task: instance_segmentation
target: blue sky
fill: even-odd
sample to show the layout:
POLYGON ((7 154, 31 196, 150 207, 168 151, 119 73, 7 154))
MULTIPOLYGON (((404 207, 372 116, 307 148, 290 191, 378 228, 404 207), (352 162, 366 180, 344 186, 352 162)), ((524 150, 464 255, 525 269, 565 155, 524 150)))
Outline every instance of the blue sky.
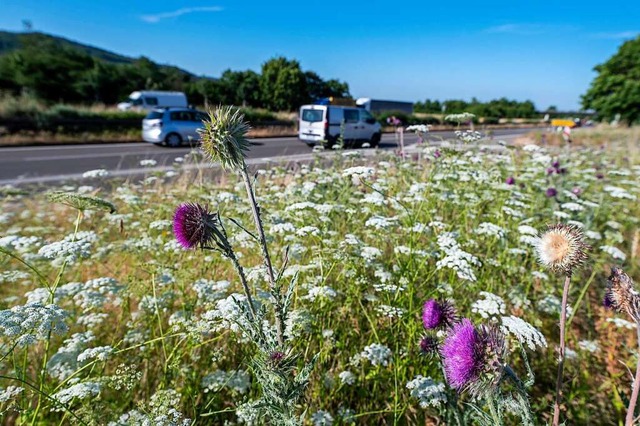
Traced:
POLYGON ((196 1, 156 0, 152 2, 133 0, 0 0, 0 30, 22 30, 22 19, 31 19, 35 30, 51 33, 134 57, 144 55, 158 62, 176 65, 198 74, 218 76, 226 69, 259 71, 262 62, 276 55, 298 59, 305 70, 314 70, 324 78, 337 78, 347 81, 354 96, 410 101, 476 97, 483 101, 504 96, 519 100, 531 99, 540 110, 554 104, 563 109, 578 108, 580 97, 596 74, 591 69, 612 55, 623 41, 640 34, 640 1, 565 1, 560 4, 538 1, 485 2, 461 0, 456 2, 308 0, 288 1, 200 0, 196 1))

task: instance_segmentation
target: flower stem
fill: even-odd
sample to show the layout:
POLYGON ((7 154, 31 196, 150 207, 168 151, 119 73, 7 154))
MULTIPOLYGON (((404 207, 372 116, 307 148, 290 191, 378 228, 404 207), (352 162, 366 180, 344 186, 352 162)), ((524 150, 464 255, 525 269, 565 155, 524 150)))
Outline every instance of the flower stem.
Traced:
POLYGON ((568 274, 565 279, 561 308, 560 323, 560 334, 559 357, 557 378, 556 385, 556 392, 554 405, 553 426, 559 426, 560 408, 560 404, 562 393, 563 372, 565 356, 565 344, 566 320, 568 296, 571 278, 571 274, 568 274))
POLYGON ((266 268, 271 292, 274 297, 274 303, 275 319, 277 338, 279 344, 284 346, 284 313, 282 310, 280 292, 277 287, 274 273, 267 245, 259 207, 255 198, 249 174, 245 163, 240 171, 245 185, 251 206, 255 224, 258 234, 263 256, 264 263, 266 268))
MULTIPOLYGON (((635 415, 635 408, 637 401, 639 392, 640 376, 640 350, 639 352, 639 357, 637 363, 636 374, 633 383, 633 387, 632 394, 628 408, 625 422, 625 426, 632 426, 634 421, 635 415)), ((638 344, 640 349, 640 324, 637 324, 637 328, 638 344)))
POLYGON ((232 262, 240 279, 247 301, 252 318, 253 322, 257 319, 257 315, 254 306, 252 296, 243 268, 240 264, 233 250, 230 250, 226 255, 232 262))

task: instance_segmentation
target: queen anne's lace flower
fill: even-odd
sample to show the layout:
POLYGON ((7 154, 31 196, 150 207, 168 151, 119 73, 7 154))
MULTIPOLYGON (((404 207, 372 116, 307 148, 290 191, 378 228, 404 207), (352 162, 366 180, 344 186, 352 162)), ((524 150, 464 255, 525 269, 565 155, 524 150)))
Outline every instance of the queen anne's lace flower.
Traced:
POLYGON ((501 328, 506 335, 512 335, 523 344, 526 344, 531 350, 535 350, 537 347, 542 348, 547 346, 546 340, 542 333, 533 326, 520 318, 513 316, 502 316, 502 324, 501 328))
POLYGON ((447 402, 447 400, 444 383, 434 381, 432 378, 419 375, 406 384, 406 388, 411 390, 411 396, 418 399, 421 407, 426 408, 430 406, 436 407, 447 402))
POLYGON ((375 343, 365 347, 364 349, 360 354, 361 357, 366 359, 370 361, 374 366, 381 365, 386 366, 389 364, 392 353, 390 349, 387 346, 375 343))
POLYGON ((23 345, 34 343, 39 339, 45 339, 49 338, 49 333, 62 334, 67 332, 68 328, 64 321, 68 314, 61 308, 53 304, 47 305, 39 303, 30 303, 30 304, 15 306, 10 309, 0 311, 0 336, 5 336, 12 339, 23 345))
POLYGON ((472 304, 472 312, 477 313, 482 317, 486 319, 491 317, 495 317, 500 315, 504 315, 506 311, 506 304, 502 298, 492 293, 483 291, 479 294, 484 298, 479 300, 478 300, 472 304))

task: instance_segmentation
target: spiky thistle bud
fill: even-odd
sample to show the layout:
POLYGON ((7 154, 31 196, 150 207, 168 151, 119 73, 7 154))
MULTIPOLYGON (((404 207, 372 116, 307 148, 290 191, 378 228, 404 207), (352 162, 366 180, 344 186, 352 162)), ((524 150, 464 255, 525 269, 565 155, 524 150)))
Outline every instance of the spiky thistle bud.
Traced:
POLYGON ((625 273, 621 269, 613 267, 608 280, 605 295, 605 306, 619 313, 626 313, 636 322, 640 322, 640 294, 634 288, 633 280, 625 273))
POLYGON ((561 224, 549 225, 546 232, 541 236, 536 245, 536 249, 540 263, 541 263, 555 273, 562 273, 566 275, 571 275, 572 271, 586 260, 587 257, 586 253, 590 248, 584 241, 584 237, 581 230, 573 225, 561 224))
POLYGON ((176 239, 181 246, 186 249, 198 248, 204 248, 210 245, 216 239, 218 219, 218 215, 210 212, 207 207, 196 203, 184 203, 179 205, 174 214, 173 221, 173 229, 176 239))
POLYGON ((423 326, 429 330, 440 328, 447 328, 452 326, 458 320, 455 309, 452 303, 446 300, 442 301, 439 301, 435 299, 430 299, 425 302, 423 306, 422 315, 423 326))
POLYGON ((209 116, 208 120, 203 121, 204 127, 198 131, 202 140, 202 150, 210 161, 219 163, 225 169, 232 169, 241 170, 245 165, 246 152, 249 148, 250 144, 246 136, 250 128, 249 124, 244 121, 244 115, 236 108, 232 106, 219 106, 208 111, 209 116))
POLYGON ((420 341, 419 345, 422 353, 426 355, 433 355, 439 353, 440 344, 437 338, 433 336, 428 335, 423 337, 420 341))
POLYGON ((450 386, 459 392, 468 391, 474 398, 494 392, 503 375, 506 350, 504 336, 498 328, 490 326, 483 326, 476 328, 469 319, 464 319, 451 329, 445 340, 441 350, 446 377, 450 386))

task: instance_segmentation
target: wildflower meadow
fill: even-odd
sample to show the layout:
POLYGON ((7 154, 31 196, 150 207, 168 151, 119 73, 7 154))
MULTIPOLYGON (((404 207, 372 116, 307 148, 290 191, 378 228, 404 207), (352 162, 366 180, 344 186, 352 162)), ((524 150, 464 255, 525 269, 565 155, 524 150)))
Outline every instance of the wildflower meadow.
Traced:
POLYGON ((214 109, 202 134, 203 146, 176 160, 174 169, 127 180, 111 179, 105 170, 88 171, 83 180, 52 188, 2 188, 0 204, 0 407, 4 424, 157 425, 260 425, 443 424, 452 425, 633 424, 636 418, 638 344, 640 296, 635 289, 640 251, 640 153, 633 133, 601 133, 596 143, 576 136, 574 145, 506 144, 491 143, 478 132, 461 132, 460 140, 432 146, 422 143, 399 154, 375 149, 319 152, 311 161, 255 168, 245 163, 247 124, 237 110, 214 109))

